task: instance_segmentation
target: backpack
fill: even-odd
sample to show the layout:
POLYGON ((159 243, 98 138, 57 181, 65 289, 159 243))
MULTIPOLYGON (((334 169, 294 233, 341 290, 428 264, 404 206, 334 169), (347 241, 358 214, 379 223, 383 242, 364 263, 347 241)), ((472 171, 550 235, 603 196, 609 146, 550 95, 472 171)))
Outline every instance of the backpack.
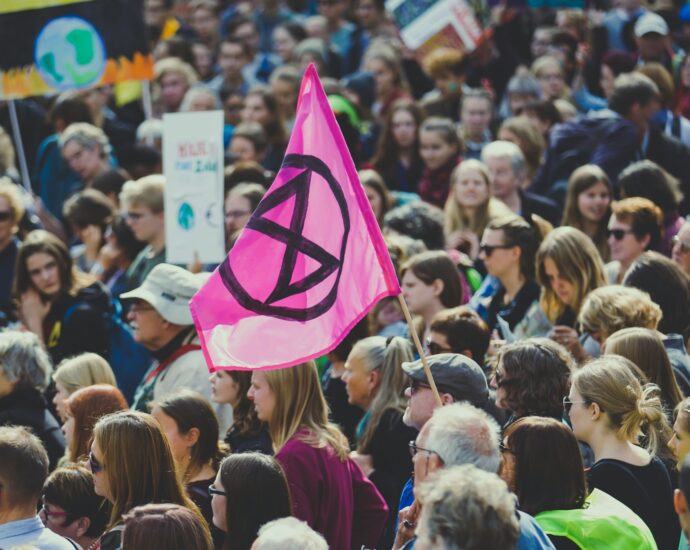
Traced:
MULTIPOLYGON (((118 387, 126 399, 128 403, 132 403, 135 391, 147 371, 151 365, 152 359, 147 350, 140 344, 135 341, 131 327, 122 320, 122 308, 118 300, 112 299, 113 308, 103 313, 106 319, 108 334, 108 354, 106 358, 115 375, 118 387)), ((67 310, 63 319, 65 324, 80 304, 76 303, 67 310)))

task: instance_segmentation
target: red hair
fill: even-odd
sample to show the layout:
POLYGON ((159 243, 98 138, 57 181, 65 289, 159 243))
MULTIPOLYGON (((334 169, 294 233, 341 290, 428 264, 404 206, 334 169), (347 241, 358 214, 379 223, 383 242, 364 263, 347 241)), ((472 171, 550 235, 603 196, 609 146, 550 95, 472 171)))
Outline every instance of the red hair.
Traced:
POLYGON ((128 409, 128 404, 120 390, 113 386, 105 384, 98 384, 82 388, 73 393, 66 401, 67 410, 74 420, 73 437, 68 449, 68 457, 71 462, 77 462, 79 458, 88 454, 94 426, 99 419, 108 414, 128 409))

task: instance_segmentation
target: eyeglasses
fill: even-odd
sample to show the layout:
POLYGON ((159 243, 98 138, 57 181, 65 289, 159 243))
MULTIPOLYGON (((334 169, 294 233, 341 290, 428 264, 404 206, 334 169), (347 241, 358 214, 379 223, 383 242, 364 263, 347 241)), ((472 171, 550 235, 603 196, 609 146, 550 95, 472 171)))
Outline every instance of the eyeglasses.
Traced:
POLYGON ((490 257, 495 250, 500 249, 511 249, 516 245, 493 245, 481 244, 479 247, 479 251, 484 253, 486 257, 490 257))
POLYGON ((613 237, 615 241, 619 241, 623 239, 627 234, 632 234, 633 232, 632 230, 616 229, 608 229, 607 232, 608 237, 613 237))
POLYGON ((225 213, 225 219, 240 218, 248 215, 252 213, 250 211, 238 210, 233 210, 225 213))
POLYGON ((216 489, 212 484, 208 488, 208 492, 210 496, 218 495, 221 496, 227 496, 228 494, 227 492, 216 489))
POLYGON ((564 411, 567 416, 570 412, 573 404, 587 404, 587 401, 575 401, 569 400, 571 399, 567 396, 563 398, 563 405, 564 411))
POLYGON ((13 217, 13 213, 10 211, 0 211, 0 221, 8 221, 13 217))
POLYGON ((429 337, 425 342, 427 348, 429 352, 429 355, 435 355, 443 353, 450 353, 453 351, 449 347, 445 347, 433 341, 429 337))
POLYGON ((40 511, 44 514, 46 518, 50 519, 52 517, 57 517, 55 518, 70 516, 69 512, 64 512, 50 511, 46 508, 46 504, 44 502, 41 507, 40 511))
POLYGON ((677 235, 672 238, 672 245, 674 248, 677 244, 678 245, 680 246, 680 250, 684 253, 690 252, 690 241, 684 240, 682 239, 677 235))
POLYGON ((411 380, 409 386, 411 395, 413 395, 421 389, 430 389, 430 386, 419 381, 415 380, 411 380))
POLYGON ((129 311, 134 314, 137 314, 153 310, 154 308, 151 306, 145 303, 135 303, 130 306, 130 307, 129 311))
POLYGON ((495 370, 494 373, 494 377, 497 388, 508 384, 512 382, 511 378, 510 380, 505 378, 505 373, 501 372, 503 371, 495 370))
POLYGON ((428 455, 435 454, 440 457, 439 453, 435 451, 423 448, 417 446, 416 441, 410 441, 408 445, 410 452, 411 456, 414 457, 418 452, 422 451, 427 453, 430 454, 428 455))
POLYGON ((104 470, 104 466, 100 463, 98 461, 93 454, 92 450, 88 456, 88 462, 91 470, 93 474, 96 474, 104 470))

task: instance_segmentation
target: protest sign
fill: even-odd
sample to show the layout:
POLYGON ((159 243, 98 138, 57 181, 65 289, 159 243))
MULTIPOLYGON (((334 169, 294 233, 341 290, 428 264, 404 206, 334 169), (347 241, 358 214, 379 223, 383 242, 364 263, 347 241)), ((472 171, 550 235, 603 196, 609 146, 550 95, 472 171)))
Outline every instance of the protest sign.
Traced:
POLYGON ((3 0, 0 4, 0 99, 14 99, 29 96, 51 94, 74 89, 81 89, 133 80, 147 80, 153 78, 153 58, 149 51, 148 33, 143 20, 143 0, 3 0))
POLYGON ((195 260, 195 253, 201 263, 219 263, 225 258, 223 207, 223 111, 218 111, 169 114, 164 116, 163 155, 164 174, 166 178, 165 199, 166 262, 187 264, 195 260))
POLYGON ((476 18, 472 9, 465 0, 387 0, 386 9, 392 16, 400 31, 401 38, 406 46, 415 52, 418 59, 422 59, 433 50, 440 47, 448 47, 470 51, 474 49, 482 35, 482 30, 476 18))
POLYGON ((400 294, 399 284, 386 247, 343 137, 314 68, 310 65, 303 80, 295 123, 281 169, 228 256, 190 303, 191 309, 209 369, 257 369, 287 367, 323 355, 335 347, 381 297, 400 294))

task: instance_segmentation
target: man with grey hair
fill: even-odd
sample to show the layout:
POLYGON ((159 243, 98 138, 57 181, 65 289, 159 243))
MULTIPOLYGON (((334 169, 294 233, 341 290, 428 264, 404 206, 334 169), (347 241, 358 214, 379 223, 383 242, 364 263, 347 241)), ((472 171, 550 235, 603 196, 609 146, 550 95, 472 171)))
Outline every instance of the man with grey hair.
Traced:
POLYGON ((257 538, 252 545, 251 550, 328 550, 328 546, 326 541, 321 535, 310 528, 307 523, 299 520, 293 517, 286 517, 268 522, 260 528, 257 538))
POLYGON ((67 127, 60 137, 59 143, 62 155, 69 166, 79 177, 85 187, 90 187, 95 177, 111 168, 110 163, 111 146, 105 133, 98 127, 88 123, 74 123, 67 127))
POLYGON ((553 201, 544 197, 523 190, 526 176, 526 166, 524 154, 516 144, 508 141, 495 141, 483 147, 481 159, 486 165, 490 174, 492 195, 503 202, 515 213, 530 221, 533 214, 537 215, 553 225, 559 225, 561 214, 553 201))
POLYGON ((29 427, 40 439, 48 452, 51 467, 55 467, 59 459, 64 455, 65 441, 59 424, 48 409, 43 394, 50 381, 52 366, 49 357, 34 332, 5 331, 0 334, 0 426, 16 425, 29 427))
MULTIPOLYGON (((423 427, 414 442, 409 442, 413 457, 415 498, 422 484, 434 473, 446 468, 465 464, 469 464, 493 474, 497 473, 501 460, 499 444, 500 438, 500 428, 494 419, 485 412, 467 403, 458 403, 435 409, 431 418, 423 427)), ((394 549, 407 548, 414 536, 421 508, 417 498, 412 505, 400 511, 398 531, 394 549)), ((548 538, 529 515, 520 514, 520 538, 521 544, 518 548, 552 549, 553 547, 548 538)))
POLYGON ((39 439, 23 426, 0 427, 0 548, 7 549, 18 547, 29 547, 44 550, 74 550, 77 545, 51 531, 45 526, 36 512, 44 482, 48 475, 48 456, 39 439))
POLYGON ((506 484, 496 475, 469 465, 451 467, 440 472, 420 487, 420 497, 424 502, 424 507, 417 532, 418 536, 415 546, 416 550, 430 550, 436 548, 460 548, 467 550, 501 549, 505 550, 514 549, 518 540, 519 528, 515 496, 510 493, 506 484))

